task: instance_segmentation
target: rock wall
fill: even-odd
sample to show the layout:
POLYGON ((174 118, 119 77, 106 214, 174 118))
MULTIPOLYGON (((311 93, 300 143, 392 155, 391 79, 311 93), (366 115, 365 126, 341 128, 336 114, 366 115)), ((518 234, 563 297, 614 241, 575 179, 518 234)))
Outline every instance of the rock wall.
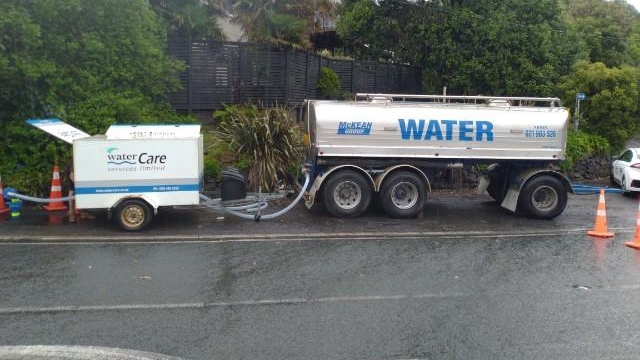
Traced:
POLYGON ((577 182, 587 180, 594 180, 608 177, 611 160, 608 156, 603 155, 599 155, 575 163, 568 175, 572 182, 577 182))

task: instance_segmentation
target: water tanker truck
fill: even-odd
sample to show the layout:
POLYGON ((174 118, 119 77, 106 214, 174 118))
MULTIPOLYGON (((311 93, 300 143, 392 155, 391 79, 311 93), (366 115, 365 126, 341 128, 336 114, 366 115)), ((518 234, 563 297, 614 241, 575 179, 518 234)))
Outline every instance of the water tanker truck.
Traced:
POLYGON ((420 214, 431 191, 432 175, 437 170, 475 166, 483 170, 479 183, 479 191, 486 191, 503 207, 536 219, 551 219, 561 214, 567 205, 567 193, 573 191, 569 179, 558 170, 558 163, 564 159, 568 125, 568 110, 561 106, 558 98, 424 95, 357 94, 354 101, 311 100, 306 102, 304 115, 307 145, 307 153, 311 174, 311 184, 304 195, 307 208, 322 204, 334 217, 347 218, 359 217, 376 198, 387 214, 394 218, 412 218, 420 214))

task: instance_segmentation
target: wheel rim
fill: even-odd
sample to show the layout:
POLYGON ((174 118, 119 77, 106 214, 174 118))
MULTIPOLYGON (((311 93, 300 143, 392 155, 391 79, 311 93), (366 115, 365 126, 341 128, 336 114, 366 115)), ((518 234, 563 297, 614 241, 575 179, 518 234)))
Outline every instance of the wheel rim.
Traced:
POLYGON ((621 180, 621 188, 624 192, 625 191, 627 190, 626 184, 626 180, 624 176, 621 180))
POLYGON ((402 209, 408 209, 414 206, 418 200, 419 193, 417 188, 414 183, 406 182, 401 182, 393 186, 391 190, 391 201, 397 208, 402 209))
POLYGON ((336 205, 343 209, 352 209, 356 207, 361 202, 362 198, 362 192, 360 186, 356 183, 352 181, 344 181, 337 185, 334 189, 333 194, 333 198, 336 205))
POLYGON ((532 205, 539 210, 543 211, 552 210, 557 206, 559 199, 558 195, 556 191, 553 187, 547 186, 541 186, 534 191, 531 196, 532 201, 532 205))
POLYGON ((137 205, 130 205, 125 208, 122 212, 120 216, 122 222, 126 227, 131 228, 137 227, 143 224, 145 220, 145 210, 141 206, 137 205))

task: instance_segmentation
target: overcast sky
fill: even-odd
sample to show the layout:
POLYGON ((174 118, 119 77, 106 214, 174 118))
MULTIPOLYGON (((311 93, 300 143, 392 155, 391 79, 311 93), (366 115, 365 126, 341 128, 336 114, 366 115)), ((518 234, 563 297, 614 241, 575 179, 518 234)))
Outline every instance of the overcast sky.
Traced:
POLYGON ((631 4, 639 11, 640 11, 640 0, 627 0, 627 2, 631 4))

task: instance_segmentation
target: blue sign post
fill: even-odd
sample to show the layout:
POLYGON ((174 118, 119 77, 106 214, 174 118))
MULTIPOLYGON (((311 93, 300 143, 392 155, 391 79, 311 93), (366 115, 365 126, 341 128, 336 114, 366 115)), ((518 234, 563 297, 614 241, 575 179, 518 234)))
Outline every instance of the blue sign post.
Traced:
POLYGON ((574 130, 577 131, 578 129, 580 117, 580 101, 584 100, 586 98, 585 93, 580 92, 576 94, 576 112, 574 118, 574 130))

